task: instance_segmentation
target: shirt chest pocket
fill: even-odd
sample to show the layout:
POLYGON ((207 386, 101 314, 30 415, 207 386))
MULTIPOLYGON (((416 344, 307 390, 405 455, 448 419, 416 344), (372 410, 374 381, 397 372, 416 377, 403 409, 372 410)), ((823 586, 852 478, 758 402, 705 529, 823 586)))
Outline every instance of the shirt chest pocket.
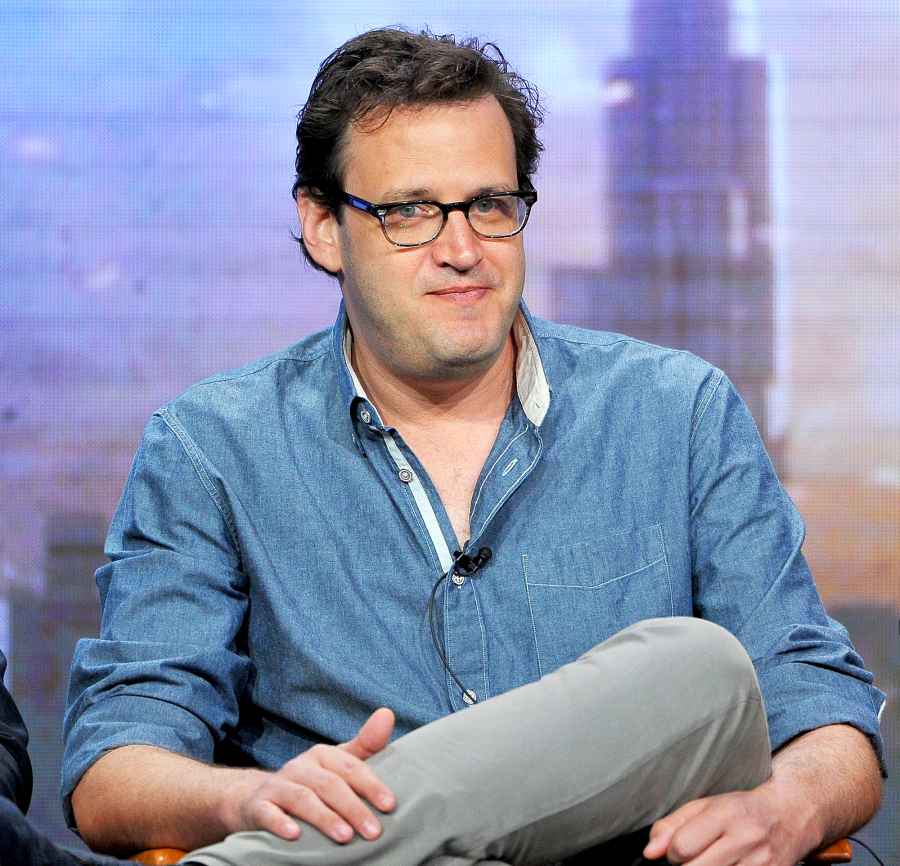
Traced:
POLYGON ((567 548, 531 552, 522 555, 523 574, 533 623, 535 642, 542 674, 574 660, 589 649, 624 628, 644 619, 674 615, 670 581, 661 525, 654 525, 617 532, 567 548))

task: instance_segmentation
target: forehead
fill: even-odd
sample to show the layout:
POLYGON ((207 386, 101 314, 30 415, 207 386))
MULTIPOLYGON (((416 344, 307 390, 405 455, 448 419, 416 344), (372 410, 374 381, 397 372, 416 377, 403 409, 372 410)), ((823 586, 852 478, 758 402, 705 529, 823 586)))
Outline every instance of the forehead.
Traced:
POLYGON ((439 199, 451 194, 465 197, 470 189, 474 191, 491 186, 514 188, 517 180, 514 137, 508 120, 500 105, 492 95, 461 102, 395 108, 384 122, 377 114, 349 127, 343 150, 343 177, 345 190, 375 201, 390 191, 403 190, 426 190, 439 199))

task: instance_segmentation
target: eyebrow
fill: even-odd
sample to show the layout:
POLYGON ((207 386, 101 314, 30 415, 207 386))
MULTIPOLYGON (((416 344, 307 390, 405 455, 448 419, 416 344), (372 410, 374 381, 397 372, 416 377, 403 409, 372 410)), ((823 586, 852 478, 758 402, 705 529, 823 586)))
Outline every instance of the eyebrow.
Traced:
MULTIPOLYGON (((433 191, 425 186, 416 188, 398 188, 387 190, 379 200, 384 203, 423 199, 435 200, 433 191)), ((487 194, 509 192, 516 190, 518 186, 502 183, 500 184, 488 185, 481 187, 465 199, 474 198, 487 194)))

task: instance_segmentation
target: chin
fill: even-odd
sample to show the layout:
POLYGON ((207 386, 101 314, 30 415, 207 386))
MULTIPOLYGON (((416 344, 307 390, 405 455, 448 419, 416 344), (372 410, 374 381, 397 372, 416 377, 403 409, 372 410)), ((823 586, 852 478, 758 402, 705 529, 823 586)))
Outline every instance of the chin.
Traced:
POLYGON ((440 367, 448 375, 457 375, 461 376, 489 368, 499 356, 501 348, 480 345, 460 349, 442 355, 436 359, 436 366, 440 367))

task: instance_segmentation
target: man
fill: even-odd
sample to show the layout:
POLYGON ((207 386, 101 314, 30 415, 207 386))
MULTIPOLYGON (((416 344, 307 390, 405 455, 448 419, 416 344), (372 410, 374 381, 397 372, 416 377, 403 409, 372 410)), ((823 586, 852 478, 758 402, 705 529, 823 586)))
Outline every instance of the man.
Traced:
POLYGON ((250 366, 203 382, 153 415, 107 539, 111 563, 97 572, 104 607, 101 639, 80 642, 73 665, 63 782, 69 817, 94 847, 116 851, 171 843, 190 850, 193 863, 547 863, 653 824, 645 857, 708 866, 759 863, 786 864, 869 820, 879 802, 877 692, 840 626, 826 617, 800 551, 803 524, 774 474, 747 410, 723 374, 690 354, 535 320, 520 302, 525 274, 523 231, 533 203, 539 115, 532 88, 477 43, 383 29, 352 39, 324 62, 298 124, 296 196, 306 255, 340 282, 344 303, 334 328, 250 366))

